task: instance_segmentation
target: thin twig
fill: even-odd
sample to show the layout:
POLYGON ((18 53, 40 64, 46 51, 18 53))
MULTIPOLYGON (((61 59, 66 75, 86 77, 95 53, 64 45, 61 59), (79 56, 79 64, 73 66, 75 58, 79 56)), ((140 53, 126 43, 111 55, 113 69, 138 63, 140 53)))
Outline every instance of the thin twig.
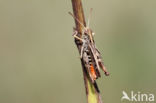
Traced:
MULTIPOLYGON (((100 97, 100 92, 96 83, 95 81, 94 85, 89 78, 89 76, 86 70, 87 70, 84 64, 83 58, 82 60, 81 58, 82 69, 83 71, 84 81, 86 92, 87 98, 87 102, 90 103, 102 103, 101 96, 100 97)), ((86 22, 85 21, 83 9, 81 0, 71 0, 72 2, 73 12, 75 17, 85 26, 86 26, 86 22)), ((75 18, 76 30, 77 30, 79 35, 76 36, 79 36, 81 39, 83 28, 84 28, 75 18)), ((78 49, 79 53, 81 52, 81 46, 83 46, 79 44, 81 44, 80 41, 75 39, 75 43, 78 49)))

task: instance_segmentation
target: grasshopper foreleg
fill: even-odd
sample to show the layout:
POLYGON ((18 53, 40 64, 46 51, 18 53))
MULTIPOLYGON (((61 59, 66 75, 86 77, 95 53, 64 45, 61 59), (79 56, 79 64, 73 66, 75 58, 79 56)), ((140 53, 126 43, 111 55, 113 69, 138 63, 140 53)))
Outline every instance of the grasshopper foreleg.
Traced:
POLYGON ((75 38, 81 41, 82 41, 83 44, 82 45, 81 49, 80 58, 82 58, 84 50, 85 42, 86 41, 81 38, 77 36, 78 33, 75 29, 73 34, 74 38, 75 38))

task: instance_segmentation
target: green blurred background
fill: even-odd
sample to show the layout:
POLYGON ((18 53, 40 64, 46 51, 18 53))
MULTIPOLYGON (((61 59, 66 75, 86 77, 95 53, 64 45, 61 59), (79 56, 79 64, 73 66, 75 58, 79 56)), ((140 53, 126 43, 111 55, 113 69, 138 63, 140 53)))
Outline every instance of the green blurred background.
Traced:
MULTIPOLYGON (((72 10, 71 0, 0 0, 0 103, 86 103, 85 91, 81 66, 78 52, 73 40, 72 33, 72 28, 75 24, 73 18, 67 13, 72 10)), ((83 0, 83 4, 86 17, 88 17, 89 9, 93 7, 93 12, 90 26, 96 34, 95 37, 96 44, 101 52, 105 64, 111 74, 109 77, 101 76, 103 77, 97 80, 104 103, 121 103, 122 90, 124 90, 128 93, 133 90, 134 92, 149 93, 156 94, 156 74, 155 76, 156 68, 156 0, 83 0)))

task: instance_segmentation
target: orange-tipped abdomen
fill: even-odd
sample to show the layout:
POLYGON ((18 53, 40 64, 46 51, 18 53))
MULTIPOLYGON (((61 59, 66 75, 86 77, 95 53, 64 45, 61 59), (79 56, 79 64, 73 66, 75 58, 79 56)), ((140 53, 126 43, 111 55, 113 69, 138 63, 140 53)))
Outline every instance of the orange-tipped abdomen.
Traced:
POLYGON ((93 79, 96 80, 97 77, 96 74, 93 64, 91 64, 90 68, 91 74, 93 79))

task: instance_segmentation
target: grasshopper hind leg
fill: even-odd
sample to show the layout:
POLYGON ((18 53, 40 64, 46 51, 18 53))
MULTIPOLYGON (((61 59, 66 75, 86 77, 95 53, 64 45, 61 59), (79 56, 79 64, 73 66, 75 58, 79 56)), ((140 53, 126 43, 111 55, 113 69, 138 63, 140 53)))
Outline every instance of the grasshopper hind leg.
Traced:
POLYGON ((104 72, 106 76, 109 76, 109 72, 107 72, 107 70, 105 66, 104 66, 102 62, 99 62, 99 66, 101 67, 104 72))

